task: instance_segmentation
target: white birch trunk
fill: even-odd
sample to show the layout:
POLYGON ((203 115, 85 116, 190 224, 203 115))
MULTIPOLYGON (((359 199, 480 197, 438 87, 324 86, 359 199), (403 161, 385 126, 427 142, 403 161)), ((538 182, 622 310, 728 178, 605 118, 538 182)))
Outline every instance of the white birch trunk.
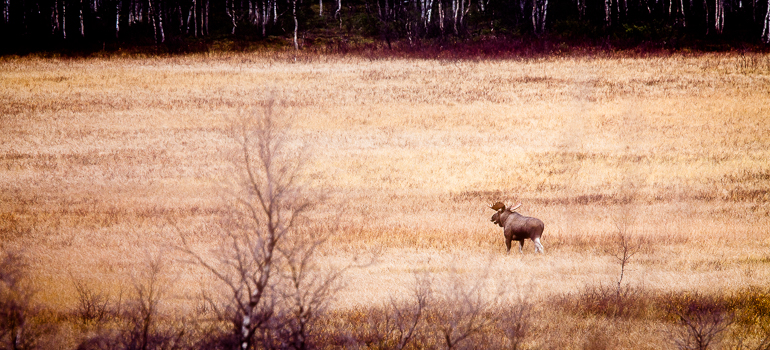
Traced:
POLYGON ((61 15, 62 21, 61 20, 62 26, 62 31, 63 39, 66 39, 66 1, 62 1, 62 11, 61 15))
POLYGON ((433 0, 429 0, 428 3, 427 15, 427 19, 425 25, 426 29, 427 28, 431 21, 432 17, 432 8, 433 0))
POLYGON ((294 31, 293 35, 294 47, 297 52, 299 48, 298 45, 298 21, 296 11, 296 1, 298 0, 292 0, 292 11, 294 23, 294 31))
POLYGON ((715 23, 714 27, 717 33, 720 34, 722 33, 724 25, 724 5, 723 0, 715 0, 715 23))
POLYGON ((686 27, 687 23, 685 9, 684 4, 684 0, 680 0, 680 6, 682 17, 682 21, 683 27, 686 27))
POLYGON ((459 14, 458 15, 459 9, 459 0, 452 0, 453 23, 453 27, 455 35, 459 35, 457 24, 458 24, 458 20, 459 14))
POLYGON ((115 37, 119 39, 120 23, 120 11, 122 3, 122 1, 118 1, 116 4, 116 8, 115 25, 115 37))
POLYGON ((442 5, 443 1, 442 0, 438 0, 439 21, 439 26, 442 36, 444 33, 444 23, 445 17, 444 10, 442 5))
POLYGON ((165 41, 165 35, 163 25, 163 11, 156 11, 154 8, 153 12, 157 15, 158 26, 160 37, 160 43, 164 43, 165 41))
MULTIPOLYGON (((10 22, 10 10, 9 12, 10 6, 10 0, 4 0, 3 3, 3 20, 6 24, 10 22)), ((58 23, 58 18, 57 21, 58 23)))
POLYGON ((153 27, 155 43, 158 44, 159 42, 159 30, 158 21, 156 21, 155 10, 152 0, 148 0, 148 4, 147 15, 153 27))
POLYGON ((322 17, 323 17, 323 0, 319 0, 319 16, 322 17))
POLYGON ((335 17, 338 18, 339 18, 341 10, 342 4, 342 0, 337 0, 337 8, 335 12, 335 17))
POLYGON ((236 17, 232 0, 227 0, 225 3, 225 11, 228 17, 230 18, 232 27, 231 34, 235 34, 236 26, 237 26, 236 21, 236 17))
POLYGON ((82 37, 84 37, 84 30, 83 11, 83 2, 84 1, 80 0, 79 17, 80 26, 79 29, 81 36, 82 37))
POLYGON ((546 17, 547 15, 548 0, 533 0, 533 5, 531 19, 532 17, 533 28, 536 34, 542 34, 545 30, 546 17))
POLYGON ((420 7, 421 21, 423 22, 423 26, 427 29, 431 19, 432 8, 433 0, 421 0, 419 1, 420 7))
MULTIPOLYGON (((59 29, 59 19, 58 4, 58 0, 55 0, 53 5, 51 14, 52 28, 52 35, 55 35, 57 30, 59 29)), ((6 5, 8 0, 4 0, 3 18, 5 24, 6 22, 7 24, 6 11, 5 5, 6 5)))

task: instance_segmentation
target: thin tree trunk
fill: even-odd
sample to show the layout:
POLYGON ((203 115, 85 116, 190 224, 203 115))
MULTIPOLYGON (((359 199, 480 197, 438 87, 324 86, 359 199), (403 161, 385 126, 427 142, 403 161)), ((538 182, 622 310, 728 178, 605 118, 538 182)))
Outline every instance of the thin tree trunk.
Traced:
POLYGON ((115 39, 119 38, 120 26, 120 13, 122 5, 122 0, 118 0, 116 4, 115 28, 115 39))
POLYGON ((715 0, 715 29, 718 34, 721 34, 723 30, 724 24, 724 5, 722 0, 715 0))
POLYGON ((443 5, 442 7, 443 0, 438 0, 439 21, 439 26, 441 33, 442 37, 444 34, 444 17, 445 19, 443 5))
POLYGON ((292 11, 294 23, 294 32, 293 34, 294 47, 297 52, 299 48, 298 45, 298 22, 296 10, 296 1, 298 0, 292 0, 292 11))
POLYGON ((262 9, 261 7, 262 15, 262 19, 261 23, 262 29, 262 36, 265 37, 266 35, 266 26, 269 20, 269 6, 267 0, 263 0, 262 3, 262 9))
MULTIPOLYGON (((684 5, 684 0, 680 0, 680 7, 682 18, 682 23, 683 27, 686 27, 686 17, 684 5)), ((721 0, 716 0, 719 1, 721 0)))
POLYGON ((458 26, 457 28, 458 20, 459 4, 457 2, 461 0, 452 0, 453 21, 453 28, 455 35, 459 35, 458 26))
MULTIPOLYGON (((7 25, 10 21, 10 0, 4 0, 3 3, 3 22, 7 25)), ((57 20, 57 25, 58 23, 58 18, 57 20)))
POLYGON ((339 18, 341 10, 342 4, 342 0, 337 0, 337 8, 335 12, 335 17, 338 18, 339 18))
POLYGON ((84 38, 84 29, 83 10, 83 2, 84 1, 80 0, 79 16, 79 20, 80 24, 79 30, 82 38, 84 38))
POLYGON ((532 20, 533 28, 536 34, 542 34, 545 30, 545 24, 547 13, 548 0, 532 0, 533 4, 532 12, 531 16, 532 20))
POLYGON ((236 15, 233 3, 233 0, 227 0, 225 4, 225 11, 228 17, 230 18, 232 27, 231 34, 235 34, 235 31, 237 26, 236 19, 236 15))
POLYGON ((66 0, 62 1, 62 11, 61 15, 62 21, 61 19, 62 27, 62 33, 63 39, 67 40, 66 33, 66 0))
MULTIPOLYGON (((54 0, 54 3, 52 7, 51 17, 52 25, 52 30, 51 34, 55 36, 57 29, 58 31, 60 26, 59 22, 59 19, 58 0, 54 0)), ((3 14, 3 19, 4 23, 7 23, 6 12, 5 4, 6 5, 8 0, 4 0, 3 3, 4 3, 3 14)))
MULTIPOLYGON (((163 24, 163 12, 164 12, 162 8, 158 8, 153 10, 157 17, 158 27, 160 35, 160 43, 164 43, 165 41, 165 36, 163 24)), ((160 7, 163 2, 161 1, 162 2, 158 2, 158 6, 160 7)))
POLYGON ((158 24, 155 18, 154 11, 154 7, 152 3, 152 0, 147 0, 148 8, 147 6, 146 14, 149 18, 149 20, 153 28, 154 34, 154 40, 157 45, 158 43, 158 24))

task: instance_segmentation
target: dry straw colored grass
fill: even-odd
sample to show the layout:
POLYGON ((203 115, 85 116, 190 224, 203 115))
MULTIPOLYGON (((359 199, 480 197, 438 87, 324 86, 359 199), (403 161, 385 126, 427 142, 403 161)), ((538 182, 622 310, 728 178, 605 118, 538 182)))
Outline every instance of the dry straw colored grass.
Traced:
MULTIPOLYGON (((3 247, 26 248, 43 302, 64 309, 76 304, 70 272, 115 293, 148 255, 163 252, 173 260, 177 234, 168 227, 168 218, 197 233, 197 245, 210 244, 205 225, 223 207, 219 184, 233 171, 225 156, 232 146, 224 135, 229 118, 273 91, 286 102, 285 113, 295 117, 295 136, 311 147, 313 156, 307 176, 311 185, 331 191, 330 204, 348 203, 350 210, 340 219, 343 229, 331 242, 326 258, 329 264, 341 264, 372 246, 382 250, 379 263, 348 273, 348 286, 335 303, 340 310, 406 297, 414 272, 430 272, 443 281, 458 273, 470 279, 489 275, 492 283, 533 290, 537 300, 580 291, 587 285, 613 284, 620 270, 605 249, 620 227, 644 241, 643 248, 631 261, 625 282, 661 292, 693 291, 716 294, 770 284, 770 123, 770 58, 766 55, 705 54, 652 57, 617 56, 565 57, 513 60, 414 60, 313 56, 292 58, 265 54, 211 54, 168 58, 55 59, 7 58, 0 61, 0 236, 3 247), (525 245, 525 256, 505 256, 501 230, 489 223, 491 201, 523 201, 522 213, 543 219, 545 256, 534 256, 531 243, 525 245)), ((169 307, 192 311, 205 274, 178 261, 168 271, 173 284, 169 307)), ((590 330, 624 328, 604 320, 574 317, 574 326, 558 325, 563 334, 595 334, 590 330)), ((634 332, 612 341, 629 348, 659 324, 635 320, 634 332)))

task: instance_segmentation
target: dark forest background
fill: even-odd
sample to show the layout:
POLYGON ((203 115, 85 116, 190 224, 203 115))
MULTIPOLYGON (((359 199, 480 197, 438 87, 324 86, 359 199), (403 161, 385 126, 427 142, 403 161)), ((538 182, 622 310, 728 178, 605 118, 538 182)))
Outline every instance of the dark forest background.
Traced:
POLYGON ((488 50, 505 50, 518 43, 552 50, 556 47, 599 46, 646 48, 715 50, 738 49, 765 50, 770 42, 770 0, 2 0, 2 18, 0 22, 0 54, 23 54, 34 52, 84 53, 125 50, 147 50, 164 53, 205 51, 212 48, 243 49, 278 46, 300 49, 345 50, 366 47, 385 49, 473 46, 488 50))

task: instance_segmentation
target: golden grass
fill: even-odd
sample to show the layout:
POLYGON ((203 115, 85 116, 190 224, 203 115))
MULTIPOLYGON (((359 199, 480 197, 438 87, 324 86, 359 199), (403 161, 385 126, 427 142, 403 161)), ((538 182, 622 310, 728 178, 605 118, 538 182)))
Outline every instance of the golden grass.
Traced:
MULTIPOLYGON (((197 244, 211 242, 204 225, 222 205, 218 184, 233 171, 224 156, 231 145, 224 134, 229 117, 275 90, 288 103, 285 113, 296 117, 295 135, 313 148, 308 178, 312 185, 331 189, 331 202, 349 202, 351 210, 341 220, 345 230, 334 238, 325 259, 333 265, 374 246, 383 249, 379 264, 351 271, 336 306, 343 310, 407 295, 414 271, 428 271, 442 279, 458 272, 473 278, 490 273, 494 281, 533 288, 540 299, 581 290, 586 285, 615 283, 620 268, 605 251, 620 223, 647 243, 631 261, 625 282, 662 291, 693 291, 717 294, 748 287, 770 285, 770 123, 770 56, 743 57, 731 54, 674 55, 661 57, 559 57, 522 60, 458 61, 309 56, 296 60, 276 54, 211 54, 168 58, 124 58, 75 60, 6 58, 0 61, 0 239, 4 247, 24 247, 31 259, 42 302, 62 308, 72 307, 75 296, 68 272, 117 291, 149 254, 161 251, 172 261, 176 253, 169 249, 178 239, 167 218, 199 232, 197 244), (525 245, 525 256, 505 256, 501 229, 489 223, 491 201, 523 201, 522 213, 543 219, 545 256, 534 256, 531 242, 525 245)), ((176 261, 168 272, 174 282, 169 303, 191 311, 203 272, 176 261)), ((577 321, 576 328, 606 328, 605 321, 577 321)), ((643 322, 633 334, 658 325, 643 322)))

